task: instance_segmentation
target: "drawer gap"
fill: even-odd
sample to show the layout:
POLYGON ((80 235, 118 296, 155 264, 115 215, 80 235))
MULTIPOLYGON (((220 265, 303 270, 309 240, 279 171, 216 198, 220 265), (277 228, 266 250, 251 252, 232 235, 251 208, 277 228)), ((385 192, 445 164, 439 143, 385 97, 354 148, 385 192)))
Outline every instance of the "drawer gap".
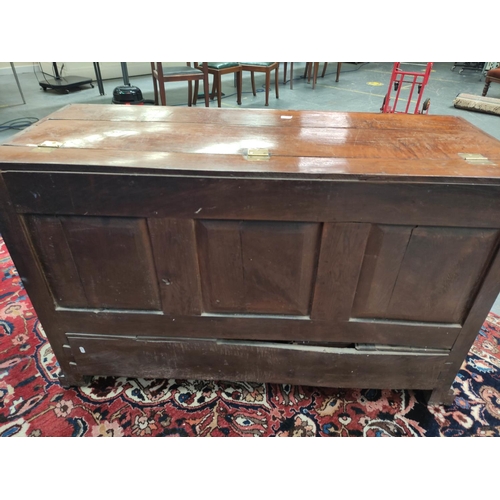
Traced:
POLYGON ((403 346, 393 345, 377 344, 359 343, 354 344, 356 350, 363 352, 389 352, 410 353, 441 354, 449 354, 450 350, 446 349, 421 347, 403 346))

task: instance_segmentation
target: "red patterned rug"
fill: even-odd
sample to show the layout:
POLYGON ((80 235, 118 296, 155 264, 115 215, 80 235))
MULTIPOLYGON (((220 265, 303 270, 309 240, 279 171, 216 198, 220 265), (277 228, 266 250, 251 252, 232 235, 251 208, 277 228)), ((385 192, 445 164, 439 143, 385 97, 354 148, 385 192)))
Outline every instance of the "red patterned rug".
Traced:
POLYGON ((95 377, 89 386, 76 389, 63 389, 57 382, 58 366, 28 297, 25 292, 2 238, 0 236, 0 436, 326 436, 500 436, 500 317, 490 313, 454 382, 455 404, 449 407, 427 407, 419 391, 363 390, 338 390, 285 385, 174 380, 150 380, 104 377, 95 377))

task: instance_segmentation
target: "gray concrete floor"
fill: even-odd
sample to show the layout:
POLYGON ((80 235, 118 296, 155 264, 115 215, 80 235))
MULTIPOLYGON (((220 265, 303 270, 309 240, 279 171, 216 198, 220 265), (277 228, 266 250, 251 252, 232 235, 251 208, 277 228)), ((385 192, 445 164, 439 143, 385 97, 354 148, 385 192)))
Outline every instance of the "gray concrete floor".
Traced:
MULTIPOLYGON (((325 78, 319 78, 315 90, 303 77, 304 63, 295 63, 294 74, 294 90, 289 89, 289 82, 283 84, 282 67, 280 73, 279 99, 275 99, 274 90, 270 93, 269 107, 279 109, 302 109, 315 110, 379 112, 390 80, 392 63, 377 63, 343 64, 339 82, 335 82, 336 63, 330 63, 325 78)), ((12 119, 27 117, 43 118, 68 103, 86 103, 107 104, 111 103, 113 88, 124 83, 120 80, 109 80, 104 82, 105 96, 100 96, 97 88, 83 87, 67 94, 41 90, 34 73, 18 74, 26 102, 23 106, 13 75, 0 75, 0 124, 12 119)), ((500 140, 500 116, 465 111, 454 108, 453 99, 460 93, 481 94, 485 81, 478 72, 451 70, 453 63, 435 63, 429 82, 424 91, 424 98, 431 98, 430 114, 461 116, 479 128, 500 140)), ((263 75, 256 74, 256 81, 259 91, 256 96, 252 96, 249 76, 245 73, 243 81, 243 98, 241 106, 237 106, 232 74, 223 77, 223 107, 264 108, 263 75)), ((169 105, 182 106, 187 105, 187 85, 183 83, 167 84, 167 101, 169 105)), ((151 75, 130 77, 130 83, 140 88, 145 99, 154 99, 151 75)), ((492 84, 488 96, 500 98, 500 85, 492 84)), ((15 130, 0 131, 0 144, 15 133, 15 130)), ((491 310, 500 316, 500 295, 491 310)), ((215 100, 210 106, 217 106, 215 100)), ((197 106, 203 106, 202 100, 197 106)))

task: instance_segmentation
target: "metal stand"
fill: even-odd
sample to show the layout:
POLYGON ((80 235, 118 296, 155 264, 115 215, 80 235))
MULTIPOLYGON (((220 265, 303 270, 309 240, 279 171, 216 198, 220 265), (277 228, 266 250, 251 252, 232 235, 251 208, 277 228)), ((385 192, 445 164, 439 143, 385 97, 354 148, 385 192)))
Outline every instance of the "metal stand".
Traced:
POLYGON ((14 63, 10 62, 11 68, 17 84, 18 88, 19 91, 23 101, 23 104, 27 104, 26 103, 22 90, 15 68, 14 63))
POLYGON ((96 76, 96 80, 100 94, 101 96, 105 95, 104 89, 100 67, 99 62, 95 62, 93 63, 94 71, 96 76))
POLYGON ((125 62, 121 62, 121 66, 124 84, 124 85, 129 86, 130 84, 128 72, 127 63, 125 62))
POLYGON ((92 79, 86 78, 85 77, 71 76, 61 77, 57 67, 57 63, 53 62, 54 79, 50 79, 39 83, 43 90, 45 91, 48 89, 59 90, 63 90, 67 93, 69 93, 69 89, 79 87, 83 85, 88 84, 93 88, 92 79))
MULTIPOLYGON (((102 77, 100 69, 100 62, 94 62, 93 64, 96 77, 96 80, 101 97, 105 94, 102 77)), ((121 62, 121 67, 124 85, 126 86, 130 86, 130 82, 129 77, 127 63, 125 62, 121 62)))
POLYGON ((482 73, 484 68, 485 62, 455 62, 451 70, 452 70, 453 72, 456 67, 460 67, 459 74, 462 74, 464 70, 468 70, 482 73))

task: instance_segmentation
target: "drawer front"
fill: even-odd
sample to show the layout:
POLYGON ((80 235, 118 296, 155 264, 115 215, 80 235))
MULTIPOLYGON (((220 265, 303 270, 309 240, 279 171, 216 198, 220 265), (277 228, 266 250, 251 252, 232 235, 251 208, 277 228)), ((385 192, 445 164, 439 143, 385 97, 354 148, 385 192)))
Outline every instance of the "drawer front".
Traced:
POLYGON ((189 340, 146 338, 145 337, 127 338, 78 334, 67 334, 68 339, 78 372, 83 375, 128 376, 146 378, 168 378, 214 380, 230 380, 298 384, 314 386, 409 389, 431 389, 435 386, 438 375, 449 356, 441 353, 407 353, 384 351, 364 351, 353 348, 336 348, 287 344, 193 339, 189 340))

